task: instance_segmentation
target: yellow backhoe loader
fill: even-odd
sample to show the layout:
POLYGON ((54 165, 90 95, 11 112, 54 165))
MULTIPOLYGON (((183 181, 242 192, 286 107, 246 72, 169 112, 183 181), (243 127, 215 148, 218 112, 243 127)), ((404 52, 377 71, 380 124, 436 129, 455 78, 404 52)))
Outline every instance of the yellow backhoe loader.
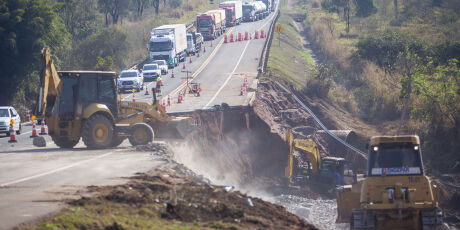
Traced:
POLYGON ((337 190, 337 197, 338 223, 350 223, 350 229, 440 229, 443 223, 441 210, 439 204, 438 189, 424 173, 419 137, 414 135, 405 136, 377 136, 370 139, 369 145, 367 171, 365 178, 352 185, 346 185, 337 190))
POLYGON ((310 185, 315 184, 317 188, 326 189, 334 188, 336 186, 344 184, 344 172, 346 164, 346 160, 344 158, 334 157, 321 157, 317 144, 313 139, 307 137, 304 139, 294 139, 294 133, 289 129, 286 133, 286 141, 288 142, 289 148, 288 163, 285 169, 285 174, 289 185, 310 185), (298 156, 298 157, 307 159, 307 164, 300 166, 295 157, 295 150, 299 151, 305 156, 298 156))
POLYGON ((40 77, 40 89, 34 114, 40 119, 44 119, 49 127, 49 133, 56 145, 62 148, 73 148, 81 138, 86 146, 92 148, 103 148, 119 146, 126 137, 132 145, 142 145, 152 141, 154 133, 156 137, 165 138, 183 138, 194 129, 194 121, 189 117, 176 117, 168 116, 165 111, 159 104, 154 95, 152 104, 145 102, 130 102, 118 100, 117 89, 116 73, 104 71, 56 71, 48 49, 42 49, 42 69, 40 77))

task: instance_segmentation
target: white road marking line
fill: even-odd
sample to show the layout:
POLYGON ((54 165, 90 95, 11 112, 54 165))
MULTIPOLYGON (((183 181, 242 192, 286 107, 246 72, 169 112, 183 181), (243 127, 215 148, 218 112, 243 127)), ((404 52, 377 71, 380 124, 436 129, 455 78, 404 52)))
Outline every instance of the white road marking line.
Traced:
POLYGON ((27 177, 26 177, 12 181, 6 183, 0 184, 0 187, 3 187, 27 181, 41 177, 48 175, 65 170, 94 160, 110 155, 114 153, 114 151, 112 151, 92 158, 81 161, 65 166, 54 169, 47 172, 42 173, 27 177))
POLYGON ((244 55, 246 50, 248 46, 252 40, 249 40, 246 44, 246 45, 243 51, 240 56, 240 57, 233 70, 232 73, 230 73, 226 80, 221 86, 211 99, 203 108, 204 109, 206 109, 215 99, 222 90, 227 84, 235 72, 244 55))
MULTIPOLYGON (((208 57, 198 69, 198 70, 194 72, 190 78, 190 82, 191 81, 197 77, 204 69, 210 62, 212 59, 216 54, 222 45, 224 41, 222 38, 216 47, 208 57)), ((167 95, 164 97, 171 95, 171 96, 177 93, 181 90, 186 86, 186 83, 184 82, 175 89, 172 91, 167 95)), ((234 28, 232 28, 226 33, 230 33, 232 32, 234 28)))
MULTIPOLYGON (((206 109, 215 99, 222 90, 227 84, 233 75, 234 75, 237 68, 243 57, 248 46, 252 40, 249 40, 246 45, 239 59, 232 72, 233 73, 230 73, 228 77, 224 83, 218 90, 211 99, 202 109, 206 109)), ((272 18, 263 24, 261 28, 265 27, 269 21, 270 23, 274 16, 275 15, 271 15, 272 18)))

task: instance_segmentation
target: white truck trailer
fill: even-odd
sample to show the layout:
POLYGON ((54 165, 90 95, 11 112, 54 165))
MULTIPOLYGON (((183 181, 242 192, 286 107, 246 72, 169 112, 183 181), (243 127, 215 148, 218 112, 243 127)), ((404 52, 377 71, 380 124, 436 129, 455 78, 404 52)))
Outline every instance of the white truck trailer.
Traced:
POLYGON ((186 24, 173 24, 171 25, 165 25, 152 29, 151 35, 148 46, 151 61, 158 60, 165 60, 168 64, 168 68, 173 68, 178 65, 179 61, 184 61, 186 56, 187 43, 186 32, 186 24))
POLYGON ((227 17, 226 24, 228 26, 235 26, 240 24, 242 20, 243 15, 242 8, 242 2, 240 1, 225 1, 219 4, 219 8, 222 9, 226 10, 226 19, 227 17))

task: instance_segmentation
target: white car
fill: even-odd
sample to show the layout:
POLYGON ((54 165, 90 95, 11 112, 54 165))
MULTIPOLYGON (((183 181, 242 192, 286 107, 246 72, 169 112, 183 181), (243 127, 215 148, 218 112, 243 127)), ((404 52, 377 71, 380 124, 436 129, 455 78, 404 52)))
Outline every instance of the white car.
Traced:
POLYGON ((118 91, 121 92, 126 90, 130 90, 134 89, 138 92, 144 88, 144 80, 142 74, 138 72, 140 71, 134 70, 124 70, 126 71, 122 71, 118 77, 118 91))
POLYGON ((0 106, 0 133, 5 133, 8 137, 10 134, 9 129, 11 120, 14 120, 13 127, 18 135, 19 133, 20 135, 22 129, 21 124, 21 119, 19 115, 16 110, 12 107, 8 106, 0 106))
POLYGON ((144 76, 144 81, 156 81, 157 77, 161 75, 162 73, 162 71, 157 64, 145 64, 143 67, 142 72, 143 78, 144 76))
POLYGON ((162 72, 160 73, 164 75, 168 73, 168 66, 166 61, 164 60, 157 60, 152 62, 153 64, 157 64, 159 67, 161 71, 162 72))

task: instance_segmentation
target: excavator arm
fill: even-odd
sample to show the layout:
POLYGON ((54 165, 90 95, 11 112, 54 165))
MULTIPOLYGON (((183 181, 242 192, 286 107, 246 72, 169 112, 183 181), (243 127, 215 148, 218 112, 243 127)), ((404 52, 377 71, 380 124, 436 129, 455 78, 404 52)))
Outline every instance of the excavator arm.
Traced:
POLYGON ((37 97, 34 113, 38 118, 43 118, 51 113, 51 111, 56 101, 59 97, 62 89, 62 84, 54 65, 54 62, 51 58, 49 49, 45 48, 41 52, 42 68, 40 74, 40 84, 39 93, 37 97))
POLYGON ((309 138, 307 139, 294 139, 293 130, 286 130, 286 141, 289 146, 288 163, 285 169, 285 176, 289 179, 289 183, 293 183, 294 158, 294 150, 296 149, 305 152, 308 159, 311 165, 313 174, 318 175, 321 165, 321 158, 316 142, 309 138))

